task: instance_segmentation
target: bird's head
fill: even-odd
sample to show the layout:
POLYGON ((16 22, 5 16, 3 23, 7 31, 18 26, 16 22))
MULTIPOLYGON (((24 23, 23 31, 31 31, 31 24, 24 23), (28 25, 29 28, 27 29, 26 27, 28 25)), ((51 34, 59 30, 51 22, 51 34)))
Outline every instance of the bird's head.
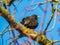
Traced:
POLYGON ((34 17, 36 20, 41 17, 35 14, 33 14, 32 17, 34 17))

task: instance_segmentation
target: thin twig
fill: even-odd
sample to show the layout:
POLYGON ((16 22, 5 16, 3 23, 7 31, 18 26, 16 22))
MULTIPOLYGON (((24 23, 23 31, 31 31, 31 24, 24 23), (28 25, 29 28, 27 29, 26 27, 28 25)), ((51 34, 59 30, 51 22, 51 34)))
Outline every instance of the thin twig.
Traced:
POLYGON ((54 10, 53 4, 54 3, 51 4, 52 8, 52 16, 51 14, 50 19, 47 24, 45 29, 44 30, 44 34, 46 34, 46 32, 54 16, 55 8, 54 10))
POLYGON ((42 33, 43 28, 46 15, 47 9, 47 4, 46 2, 46 6, 44 10, 43 20, 42 18, 40 29, 40 33, 42 33))
POLYGON ((25 35, 21 34, 16 37, 14 38, 13 39, 8 45, 10 45, 14 42, 18 40, 20 38, 24 36, 25 35))

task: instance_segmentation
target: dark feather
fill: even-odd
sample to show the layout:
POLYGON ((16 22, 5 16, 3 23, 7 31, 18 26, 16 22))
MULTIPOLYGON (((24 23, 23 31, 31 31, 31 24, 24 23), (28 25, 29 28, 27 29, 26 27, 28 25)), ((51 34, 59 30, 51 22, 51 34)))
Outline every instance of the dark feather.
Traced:
POLYGON ((35 29, 38 25, 38 16, 34 14, 34 15, 26 17, 25 19, 24 17, 21 23, 28 28, 35 29))

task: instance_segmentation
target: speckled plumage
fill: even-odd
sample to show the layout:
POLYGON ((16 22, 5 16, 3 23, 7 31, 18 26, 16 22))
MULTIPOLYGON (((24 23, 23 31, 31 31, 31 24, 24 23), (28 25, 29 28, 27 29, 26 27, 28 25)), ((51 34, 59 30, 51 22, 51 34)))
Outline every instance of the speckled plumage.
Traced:
POLYGON ((35 14, 31 15, 33 16, 29 16, 25 18, 24 17, 21 23, 28 28, 35 29, 38 25, 38 16, 35 14))

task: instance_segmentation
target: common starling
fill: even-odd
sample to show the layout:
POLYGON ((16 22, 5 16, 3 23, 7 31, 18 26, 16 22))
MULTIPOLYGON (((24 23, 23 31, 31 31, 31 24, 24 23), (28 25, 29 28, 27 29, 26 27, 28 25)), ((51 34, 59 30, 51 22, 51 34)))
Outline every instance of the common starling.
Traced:
POLYGON ((21 23, 28 28, 33 29, 35 29, 38 25, 38 16, 35 14, 31 15, 33 16, 29 16, 25 18, 24 17, 21 23))

